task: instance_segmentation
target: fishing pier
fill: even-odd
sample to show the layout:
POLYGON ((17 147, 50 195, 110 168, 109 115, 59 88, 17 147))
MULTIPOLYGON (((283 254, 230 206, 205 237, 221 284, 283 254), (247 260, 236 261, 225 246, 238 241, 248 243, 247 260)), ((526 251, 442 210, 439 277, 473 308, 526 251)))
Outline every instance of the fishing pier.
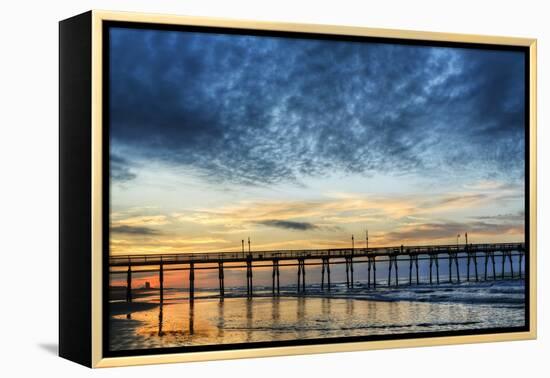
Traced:
POLYGON ((158 272, 161 304, 164 297, 164 272, 169 271, 188 271, 189 287, 189 300, 193 300, 195 296, 195 270, 218 270, 219 295, 222 300, 225 295, 225 282, 224 271, 228 269, 240 269, 246 271, 247 297, 253 297, 254 268, 271 268, 272 284, 272 295, 280 295, 280 268, 297 267, 296 289, 299 294, 306 294, 306 266, 321 266, 321 290, 331 291, 331 266, 345 264, 346 284, 347 289, 353 289, 358 263, 364 268, 361 272, 362 279, 366 278, 367 288, 375 290, 377 286, 377 264, 385 263, 387 270, 387 278, 386 285, 391 286, 420 284, 419 263, 424 262, 429 270, 426 283, 434 285, 442 282, 440 275, 440 264, 447 264, 448 268, 447 282, 491 280, 510 278, 522 278, 522 263, 525 264, 525 243, 466 244, 386 247, 296 250, 250 251, 244 251, 244 241, 243 250, 239 252, 221 252, 133 255, 116 255, 109 258, 110 274, 126 274, 126 301, 132 302, 132 277, 133 273, 158 272), (408 280, 399 277, 400 265, 408 268, 408 280), (459 260, 466 261, 466 271, 460 267, 459 260), (514 271, 513 257, 517 257, 518 269, 514 271))

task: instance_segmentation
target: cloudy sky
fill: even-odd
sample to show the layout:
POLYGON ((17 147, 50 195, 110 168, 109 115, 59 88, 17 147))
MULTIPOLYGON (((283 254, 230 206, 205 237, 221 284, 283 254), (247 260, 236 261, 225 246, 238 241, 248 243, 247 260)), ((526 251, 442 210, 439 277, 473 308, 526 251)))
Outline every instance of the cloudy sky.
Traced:
POLYGON ((468 232, 470 242, 524 241, 524 56, 522 52, 422 46, 112 28, 110 35, 111 222, 111 253, 195 252, 240 250, 241 240, 251 236, 253 250, 350 246, 352 233, 358 246, 364 246, 365 229, 369 230, 369 246, 456 243, 456 236, 468 232))

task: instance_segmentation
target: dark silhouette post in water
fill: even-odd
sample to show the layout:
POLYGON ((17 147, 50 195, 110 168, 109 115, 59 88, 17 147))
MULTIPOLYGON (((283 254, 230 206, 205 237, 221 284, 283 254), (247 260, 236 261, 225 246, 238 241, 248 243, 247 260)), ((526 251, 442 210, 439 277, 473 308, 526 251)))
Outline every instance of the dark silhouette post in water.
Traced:
POLYGON ((321 269, 321 290, 324 290, 325 272, 325 258, 322 258, 321 260, 322 264, 321 269))
POLYGON ((418 256, 416 253, 415 257, 415 261, 416 277, 416 282, 418 286, 419 283, 419 273, 418 260, 418 256))
POLYGON ((367 283, 367 288, 370 289, 371 283, 371 275, 372 263, 372 259, 370 255, 369 257, 369 252, 368 250, 369 246, 368 229, 366 229, 365 232, 366 240, 365 238, 366 244, 365 254, 367 255, 368 270, 367 283))
POLYGON ((407 253, 409 257, 409 285, 412 285, 412 277, 413 263, 416 270, 416 283, 418 286, 419 282, 419 276, 418 259, 418 255, 413 252, 410 251, 410 249, 407 249, 407 253))
MULTIPOLYGON (((470 281, 470 264, 471 260, 473 261, 474 265, 475 272, 476 282, 479 281, 478 271, 477 260, 477 254, 475 249, 473 249, 471 245, 466 244, 465 246, 467 255, 467 281, 470 281)), ((466 241, 467 239, 467 233, 466 235, 466 241)))
POLYGON ((253 280, 252 265, 252 261, 251 246, 250 237, 248 237, 248 253, 246 261, 247 269, 246 275, 247 277, 247 295, 249 298, 252 297, 253 293, 253 280))
POLYGON ((367 265, 368 263, 367 272, 367 289, 370 289, 371 285, 371 275, 372 263, 371 258, 369 255, 367 258, 367 265))
POLYGON ((277 287, 276 291, 278 296, 280 292, 279 277, 279 263, 278 259, 274 259, 273 262, 272 282, 272 294, 275 295, 275 287, 277 287))
POLYGON ((514 271, 513 266, 512 255, 511 251, 509 251, 507 252, 508 256, 510 265, 511 278, 513 279, 514 277, 514 271))
POLYGON ((275 293, 275 285, 276 269, 277 263, 276 265, 276 260, 273 260, 272 263, 272 294, 274 297, 275 293))
POLYGON ((454 256, 456 270, 457 276, 457 282, 460 283, 460 273, 459 269, 458 254, 458 250, 457 252, 454 256))
POLYGON ((495 258, 494 252, 495 251, 491 252, 491 256, 493 271, 493 280, 496 280, 496 275, 495 258))
POLYGON ((458 259, 458 247, 457 245, 457 250, 455 251, 450 250, 448 254, 449 268, 449 282, 452 283, 452 265, 453 261, 455 262, 455 266, 457 278, 457 282, 460 283, 460 275, 458 259))
POLYGON ((496 280, 496 271, 495 262, 494 251, 490 251, 486 250, 485 253, 485 280, 487 280, 487 267, 489 259, 491 259, 493 272, 493 280, 496 280))
POLYGON ((502 277, 500 278, 504 279, 505 275, 505 262, 508 257, 510 269, 510 273, 512 280, 514 277, 514 273, 512 256, 512 252, 510 251, 502 251, 502 277))
POLYGON ((434 256, 431 252, 429 255, 429 282, 431 286, 433 284, 432 275, 432 269, 434 262, 434 256))
POLYGON ((412 257, 409 253, 409 285, 412 285, 412 275, 413 259, 412 257))
POLYGON ((277 259, 277 270, 276 275, 277 291, 277 295, 280 295, 280 275, 279 266, 279 262, 277 259))
POLYGON ((247 294, 250 298, 252 296, 253 290, 253 286, 252 267, 252 262, 251 258, 247 258, 246 265, 247 263, 247 270, 246 274, 247 278, 247 294))
POLYGON ((331 280, 330 263, 330 257, 327 257, 326 261, 327 279, 328 290, 330 293, 331 289, 331 280))
POLYGON ((349 290, 349 258, 348 256, 344 257, 344 258, 346 265, 346 286, 349 290))
POLYGON ((305 275, 306 275, 305 266, 305 260, 303 259, 301 260, 302 274, 302 290, 305 294, 306 290, 305 275))
POLYGON ((247 288, 247 296, 249 296, 250 298, 251 293, 251 289, 250 285, 251 279, 250 280, 251 272, 251 261, 247 259, 246 264, 246 270, 247 288))
POLYGON ((190 263, 189 270, 189 300, 192 302, 194 299, 194 292, 195 287, 194 282, 195 280, 194 263, 190 263))
MULTIPOLYGON (((399 284, 398 279, 398 270, 397 255, 399 254, 399 250, 395 249, 394 249, 392 253, 391 251, 388 257, 389 258, 388 279, 388 287, 391 286, 391 277, 392 267, 395 268, 395 276, 396 284, 395 282, 396 288, 399 284)), ((403 250, 403 246, 400 247, 401 253, 403 250)))
POLYGON ((519 267, 519 279, 523 278, 522 277, 522 265, 523 255, 524 253, 522 249, 520 249, 519 252, 519 259, 518 263, 519 267))
POLYGON ((473 250, 467 245, 466 244, 467 262, 467 281, 470 281, 470 268, 471 262, 472 260, 474 264, 476 281, 478 281, 478 280, 477 257, 476 252, 473 250))
MULTIPOLYGON (((396 287, 399 286, 398 273, 398 256, 399 250, 394 256, 395 275, 396 285, 396 287)), ((403 245, 401 245, 400 250, 401 255, 403 252, 403 245)))
POLYGON ((223 263, 221 260, 218 264, 219 280, 220 300, 223 300, 224 296, 224 268, 223 263))
POLYGON ((388 287, 391 286, 391 274, 393 263, 393 259, 391 255, 387 258, 389 258, 388 275, 388 287))
POLYGON ((487 265, 489 262, 489 253, 487 252, 485 252, 485 281, 487 281, 487 265))
POLYGON ((127 303, 131 303, 132 301, 132 276, 131 265, 128 266, 127 275, 127 284, 126 297, 126 301, 127 303))
POLYGON ((435 257, 436 272, 436 276, 437 284, 440 284, 439 266, 439 258, 437 254, 435 257))
POLYGON ((301 274, 301 263, 299 259, 298 261, 297 278, 297 290, 298 294, 300 292, 301 274))
POLYGON ((349 259, 349 267, 350 275, 351 287, 353 290, 353 256, 355 253, 355 240, 352 234, 351 236, 351 256, 349 259))
POLYGON ((331 290, 330 269, 329 257, 322 257, 321 260, 322 267, 321 270, 321 289, 324 290, 325 286, 325 273, 326 271, 327 281, 327 287, 329 291, 331 290))
POLYGON ((471 254, 468 250, 468 246, 467 244, 465 245, 467 256, 467 280, 469 283, 470 279, 470 266, 471 254))
POLYGON ((298 276, 297 289, 298 293, 302 292, 305 293, 305 261, 302 257, 302 259, 298 259, 298 276))
POLYGON ((473 247, 470 245, 469 249, 473 250, 474 265, 475 270, 476 282, 479 281, 478 270, 477 252, 471 248, 473 247))
POLYGON ((439 272, 439 264, 438 253, 434 252, 432 248, 430 248, 429 253, 429 258, 430 280, 430 284, 433 284, 432 277, 432 269, 435 264, 436 272, 436 281, 438 285, 440 283, 439 272))
POLYGON ((504 279, 505 277, 505 266, 506 256, 504 252, 501 255, 502 264, 501 271, 501 279, 504 279))
POLYGON ((372 272, 372 277, 373 275, 372 283, 374 290, 376 287, 376 257, 372 255, 368 255, 367 257, 368 269, 368 279, 367 288, 370 289, 371 285, 371 270, 372 272))
POLYGON ((449 278, 449 283, 452 283, 452 252, 449 252, 448 256, 448 260, 449 278))
POLYGON ((159 282, 160 298, 160 302, 161 306, 163 304, 164 288, 164 275, 162 259, 160 263, 159 274, 159 282))
POLYGON ((373 263, 372 261, 373 273, 373 288, 376 289, 376 257, 374 256, 372 257, 373 263))

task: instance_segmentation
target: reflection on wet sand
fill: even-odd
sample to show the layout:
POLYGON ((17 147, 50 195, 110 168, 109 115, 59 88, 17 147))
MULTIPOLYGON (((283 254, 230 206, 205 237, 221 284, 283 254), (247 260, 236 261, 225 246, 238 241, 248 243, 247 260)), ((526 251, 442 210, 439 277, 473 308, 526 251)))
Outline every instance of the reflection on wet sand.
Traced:
MULTIPOLYGON (((133 304, 134 312, 125 312, 112 313, 110 325, 110 345, 112 350, 124 350, 195 345, 209 345, 269 341, 312 339, 337 337, 481 329, 496 327, 516 327, 524 325, 524 302, 521 295, 522 285, 510 284, 504 287, 488 286, 487 293, 481 301, 478 286, 468 301, 451 302, 442 300, 438 302, 412 301, 381 301, 344 298, 310 297, 306 296, 284 297, 227 298, 223 301, 214 298, 189 301, 176 291, 166 295, 162 303, 154 297, 144 298, 133 304)), ((441 296, 450 294, 442 291, 431 295, 441 296)), ((421 295, 431 289, 425 288, 421 295)))
POLYGON ((163 324, 163 306, 162 301, 159 306, 158 325, 158 336, 161 337, 163 336, 162 328, 163 324))
POLYGON ((190 301, 189 306, 189 315, 188 317, 189 321, 189 325, 188 329, 189 331, 189 335, 193 335, 194 333, 194 301, 190 301))

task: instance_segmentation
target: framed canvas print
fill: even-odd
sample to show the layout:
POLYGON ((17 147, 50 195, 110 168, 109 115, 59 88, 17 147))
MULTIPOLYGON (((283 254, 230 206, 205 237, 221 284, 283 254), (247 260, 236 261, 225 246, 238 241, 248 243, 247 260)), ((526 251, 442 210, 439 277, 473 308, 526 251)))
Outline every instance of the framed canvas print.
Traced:
POLYGON ((60 356, 88 366, 95 367, 525 339, 536 338, 536 132, 536 40, 528 39, 389 30, 337 26, 273 23, 159 15, 92 11, 60 22, 60 356))

